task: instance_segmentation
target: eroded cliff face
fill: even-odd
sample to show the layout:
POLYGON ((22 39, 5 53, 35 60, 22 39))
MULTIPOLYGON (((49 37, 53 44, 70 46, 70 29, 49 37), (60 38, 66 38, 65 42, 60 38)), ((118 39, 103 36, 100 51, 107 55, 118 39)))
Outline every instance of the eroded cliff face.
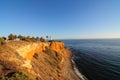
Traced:
POLYGON ((45 51, 46 49, 50 49, 62 55, 61 63, 60 63, 62 66, 62 61, 63 63, 65 57, 67 53, 66 50, 67 50, 66 47, 63 42, 42 42, 40 43, 30 43, 16 49, 15 51, 21 56, 27 60, 23 62, 25 63, 21 66, 23 66, 29 68, 33 67, 30 65, 32 64, 30 64, 34 54, 37 53, 39 53, 45 51))
POLYGON ((67 49, 66 48, 63 42, 43 42, 41 43, 31 43, 16 49, 16 50, 20 56, 21 56, 27 59, 27 60, 31 60, 32 59, 34 54, 40 52, 47 50, 45 49, 48 48, 57 52, 63 55, 65 55, 63 51, 63 50, 67 49))
POLYGON ((19 70, 24 72, 34 77, 35 80, 63 80, 61 74, 62 76, 61 71, 62 65, 64 62, 66 58, 69 54, 69 52, 66 48, 66 47, 63 42, 41 42, 37 43, 27 42, 21 42, 18 41, 14 42, 9 42, 9 43, 5 45, 0 47, 1 52, 0 53, 0 58, 1 56, 0 62, 0 66, 2 66, 2 68, 0 68, 0 75, 6 75, 12 72, 19 71, 19 70), (7 70, 4 69, 8 68, 7 69, 7 70))

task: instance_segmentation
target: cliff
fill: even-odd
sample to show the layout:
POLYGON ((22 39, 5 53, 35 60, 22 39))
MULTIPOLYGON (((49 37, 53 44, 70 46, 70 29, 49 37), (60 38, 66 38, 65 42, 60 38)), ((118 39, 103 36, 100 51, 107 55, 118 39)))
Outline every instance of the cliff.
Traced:
MULTIPOLYGON (((6 42, 8 43, 0 47, 0 74, 1 78, 0 79, 4 79, 3 80, 6 78, 6 79, 7 80, 7 78, 13 78, 17 76, 15 75, 24 76, 19 73, 23 73, 25 77, 23 80, 80 80, 75 74, 73 70, 71 70, 72 68, 71 62, 70 60, 71 56, 71 52, 67 49, 63 42, 36 42, 32 43, 34 42, 15 41, 9 41, 11 42, 6 42), (13 76, 14 74, 15 76, 13 76)), ((20 80, 22 80, 21 78, 20 80)))

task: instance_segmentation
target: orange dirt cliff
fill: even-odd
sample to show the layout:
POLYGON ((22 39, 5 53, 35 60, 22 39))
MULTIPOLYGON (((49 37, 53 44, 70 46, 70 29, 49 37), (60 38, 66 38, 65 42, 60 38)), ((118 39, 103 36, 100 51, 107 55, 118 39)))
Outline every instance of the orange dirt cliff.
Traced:
POLYGON ((21 78, 18 80, 81 80, 75 73, 72 66, 71 59, 71 53, 66 47, 63 42, 35 42, 17 41, 10 41, 5 44, 1 46, 0 47, 0 80, 10 80, 8 79, 16 80, 17 78, 21 78))

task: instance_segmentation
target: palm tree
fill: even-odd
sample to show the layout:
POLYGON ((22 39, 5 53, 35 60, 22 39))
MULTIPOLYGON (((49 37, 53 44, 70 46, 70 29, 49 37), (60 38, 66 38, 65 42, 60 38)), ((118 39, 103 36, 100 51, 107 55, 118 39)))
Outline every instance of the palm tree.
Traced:
POLYGON ((25 41, 30 41, 30 36, 26 36, 28 37, 25 37, 25 41))
POLYGON ((40 40, 40 38, 38 37, 36 37, 36 41, 39 42, 40 40))
POLYGON ((46 36, 46 40, 48 41, 48 36, 46 36))
POLYGON ((35 39, 37 38, 33 37, 32 36, 31 41, 35 42, 37 40, 35 39))
POLYGON ((45 40, 42 36, 40 39, 41 42, 45 42, 45 40))
POLYGON ((8 37, 8 40, 14 40, 18 37, 16 35, 12 34, 11 33, 8 37))
POLYGON ((17 38, 19 38, 19 40, 22 40, 23 36, 19 35, 18 36, 17 38))

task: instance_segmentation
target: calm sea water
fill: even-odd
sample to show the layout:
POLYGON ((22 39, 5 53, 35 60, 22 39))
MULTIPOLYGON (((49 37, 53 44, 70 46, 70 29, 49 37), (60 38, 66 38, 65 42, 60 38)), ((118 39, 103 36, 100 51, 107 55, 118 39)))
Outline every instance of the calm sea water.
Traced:
POLYGON ((120 80, 120 39, 89 39, 91 40, 85 39, 87 40, 81 39, 83 40, 63 40, 63 41, 66 45, 67 47, 73 51, 74 59, 74 60, 76 64, 76 66, 81 73, 86 76, 88 80, 120 80))

